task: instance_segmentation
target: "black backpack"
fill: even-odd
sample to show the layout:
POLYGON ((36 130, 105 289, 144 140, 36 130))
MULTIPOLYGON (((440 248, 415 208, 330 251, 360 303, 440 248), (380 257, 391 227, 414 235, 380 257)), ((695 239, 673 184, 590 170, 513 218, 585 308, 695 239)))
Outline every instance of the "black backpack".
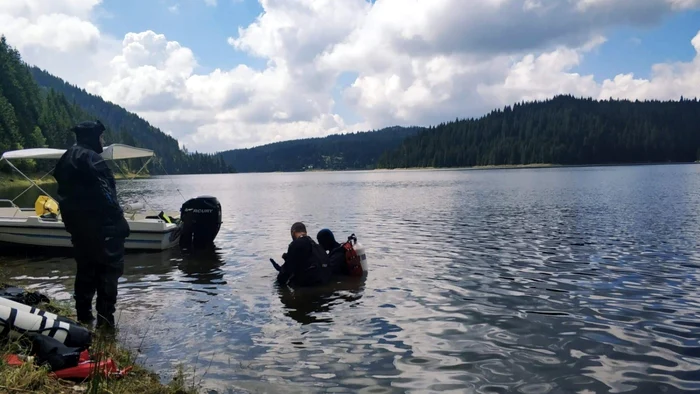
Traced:
POLYGON ((294 280, 299 283, 314 284, 324 283, 328 281, 332 274, 329 257, 325 250, 310 237, 306 236, 311 246, 311 250, 304 267, 300 269, 294 280))

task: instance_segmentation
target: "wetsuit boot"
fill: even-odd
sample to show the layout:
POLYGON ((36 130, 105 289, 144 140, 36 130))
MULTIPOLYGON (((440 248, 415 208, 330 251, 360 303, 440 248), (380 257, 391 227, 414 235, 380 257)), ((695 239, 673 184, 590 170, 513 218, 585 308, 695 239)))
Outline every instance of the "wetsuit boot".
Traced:
POLYGON ((78 322, 85 325, 92 325, 92 324, 95 320, 95 318, 91 310, 81 309, 76 308, 78 322))

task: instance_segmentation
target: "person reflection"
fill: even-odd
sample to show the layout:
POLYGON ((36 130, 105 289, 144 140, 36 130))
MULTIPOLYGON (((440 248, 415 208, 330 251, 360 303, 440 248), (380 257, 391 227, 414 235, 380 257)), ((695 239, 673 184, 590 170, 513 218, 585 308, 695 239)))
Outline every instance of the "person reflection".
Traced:
POLYGON ((323 318, 317 316, 318 314, 330 312, 333 306, 343 302, 351 302, 356 301, 362 298, 366 278, 358 277, 341 277, 335 278, 329 283, 325 285, 312 287, 301 287, 293 289, 287 286, 276 283, 278 293, 280 300, 285 307, 285 315, 304 325, 315 323, 328 323, 334 320, 330 317, 323 318))
POLYGON ((221 267, 225 264, 221 256, 220 249, 212 245, 210 248, 190 251, 188 252, 182 252, 181 259, 177 262, 178 269, 184 273, 188 283, 208 285, 213 284, 227 284, 223 279, 224 273, 221 267))

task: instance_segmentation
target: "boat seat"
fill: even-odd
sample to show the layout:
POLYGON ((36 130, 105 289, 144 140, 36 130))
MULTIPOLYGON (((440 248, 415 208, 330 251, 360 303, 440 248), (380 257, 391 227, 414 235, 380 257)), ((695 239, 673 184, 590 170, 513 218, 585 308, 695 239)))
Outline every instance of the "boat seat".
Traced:
POLYGON ((50 212, 40 216, 41 219, 45 221, 51 221, 58 222, 58 215, 50 212))
POLYGON ((167 223, 172 223, 176 222, 179 218, 172 217, 166 214, 162 211, 157 215, 147 216, 144 218, 149 219, 156 219, 161 220, 167 223))

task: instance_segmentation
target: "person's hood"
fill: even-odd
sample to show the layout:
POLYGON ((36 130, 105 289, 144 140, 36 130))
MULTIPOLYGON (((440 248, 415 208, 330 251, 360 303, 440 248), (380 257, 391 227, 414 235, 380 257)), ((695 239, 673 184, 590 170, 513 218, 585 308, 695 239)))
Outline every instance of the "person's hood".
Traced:
POLYGON ((333 250, 340 245, 335 239, 333 234, 331 230, 327 229, 323 229, 318 232, 317 237, 318 243, 327 251, 333 250))
POLYGON ((98 153, 103 153, 103 148, 100 142, 100 137, 105 130, 104 125, 99 121, 85 121, 78 124, 71 129, 76 135, 76 142, 80 145, 93 150, 98 153))

